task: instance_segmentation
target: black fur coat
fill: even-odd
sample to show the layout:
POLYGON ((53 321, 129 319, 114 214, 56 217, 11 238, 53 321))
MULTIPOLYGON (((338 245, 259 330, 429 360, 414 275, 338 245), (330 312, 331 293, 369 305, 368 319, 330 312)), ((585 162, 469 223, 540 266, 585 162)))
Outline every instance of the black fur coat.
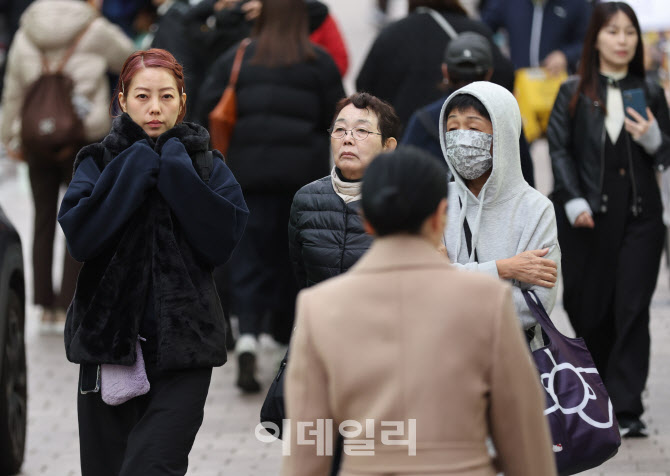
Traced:
MULTIPOLYGON (((79 276, 73 302, 69 308, 65 332, 65 343, 68 360, 77 363, 104 363, 128 365, 135 361, 135 343, 143 320, 149 314, 156 320, 156 364, 163 369, 195 368, 223 365, 226 360, 224 318, 212 276, 212 267, 187 241, 168 204, 157 190, 153 189, 125 225, 96 258, 85 261, 79 276)), ((93 144, 82 149, 75 162, 75 171, 84 159, 92 156, 101 171, 120 153, 139 140, 147 140, 159 155, 168 138, 178 138, 194 161, 194 166, 201 178, 206 179, 212 167, 212 160, 222 160, 219 154, 201 154, 208 149, 209 136, 205 129, 195 124, 183 123, 173 127, 154 141, 125 114, 115 119, 111 132, 100 144, 93 144), (206 160, 194 160, 198 155, 206 160)))

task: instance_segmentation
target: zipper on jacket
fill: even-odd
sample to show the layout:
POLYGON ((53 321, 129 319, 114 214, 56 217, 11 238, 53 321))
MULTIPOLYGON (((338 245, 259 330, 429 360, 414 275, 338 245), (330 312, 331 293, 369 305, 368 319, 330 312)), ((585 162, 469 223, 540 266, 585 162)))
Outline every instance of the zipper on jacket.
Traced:
POLYGON ((544 9, 544 5, 539 3, 535 3, 533 13, 530 42, 529 57, 530 67, 540 67, 540 46, 544 9))
POLYGON ((639 214, 638 207, 638 203, 637 190, 634 172, 633 167, 633 163, 631 147, 629 134, 625 131, 627 150, 628 156, 628 160, 633 193, 633 200, 632 211, 634 216, 637 217, 639 214))
POLYGON ((342 247, 340 259, 340 274, 344 273, 344 256, 346 245, 347 234, 348 222, 348 207, 347 203, 343 201, 344 203, 344 231, 342 247))

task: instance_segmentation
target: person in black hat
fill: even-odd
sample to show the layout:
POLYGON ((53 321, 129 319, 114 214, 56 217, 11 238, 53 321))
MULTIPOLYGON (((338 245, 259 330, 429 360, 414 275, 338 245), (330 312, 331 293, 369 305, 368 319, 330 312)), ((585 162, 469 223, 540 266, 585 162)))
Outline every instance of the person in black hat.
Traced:
MULTIPOLYGON (((428 151, 438 158, 448 174, 448 168, 443 156, 439 139, 439 117, 441 108, 444 102, 451 93, 475 81, 489 81, 494 73, 493 60, 493 53, 488 40, 481 34, 474 32, 463 32, 449 42, 444 54, 444 60, 441 66, 445 91, 445 96, 437 101, 416 111, 411 117, 400 144, 407 145, 413 145, 428 151)), ((529 185, 534 186, 534 176, 532 160, 523 132, 520 138, 520 156, 522 171, 524 178, 529 185)))

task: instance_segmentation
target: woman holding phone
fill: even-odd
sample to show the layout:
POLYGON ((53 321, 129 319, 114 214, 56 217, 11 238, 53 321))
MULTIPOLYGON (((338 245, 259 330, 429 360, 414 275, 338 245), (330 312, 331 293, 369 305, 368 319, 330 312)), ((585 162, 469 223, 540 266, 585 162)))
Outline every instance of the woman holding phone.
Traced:
POLYGON ((561 87, 552 112, 547 133, 555 182, 552 196, 556 212, 564 282, 564 306, 577 335, 584 338, 611 397, 623 436, 647 436, 646 426, 640 418, 643 412, 641 395, 647 379, 649 363, 649 306, 656 283, 665 230, 662 220, 662 205, 655 173, 670 164, 670 121, 667 104, 661 87, 645 78, 641 32, 634 11, 625 2, 607 2, 595 6, 585 38, 578 76, 565 82, 561 87))

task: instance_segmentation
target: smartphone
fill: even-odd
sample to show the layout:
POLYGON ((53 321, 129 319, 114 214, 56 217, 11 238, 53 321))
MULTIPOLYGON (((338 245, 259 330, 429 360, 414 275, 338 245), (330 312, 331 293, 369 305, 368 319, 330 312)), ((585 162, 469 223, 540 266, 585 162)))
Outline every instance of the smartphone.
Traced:
POLYGON ((648 119, 646 111, 646 107, 647 107, 643 89, 639 88, 635 88, 622 91, 624 110, 628 118, 632 120, 636 120, 628 114, 627 109, 629 106, 633 109, 644 118, 648 119))

